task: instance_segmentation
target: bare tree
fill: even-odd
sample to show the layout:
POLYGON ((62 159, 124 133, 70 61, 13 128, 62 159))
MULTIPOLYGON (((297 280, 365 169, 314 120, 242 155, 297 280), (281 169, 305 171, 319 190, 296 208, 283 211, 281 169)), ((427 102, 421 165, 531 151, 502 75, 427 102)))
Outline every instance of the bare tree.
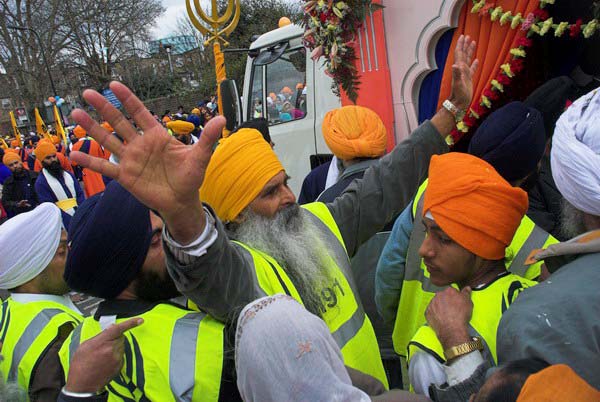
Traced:
POLYGON ((2 87, 7 89, 6 97, 10 97, 18 104, 24 103, 30 105, 41 102, 46 97, 57 94, 52 93, 46 68, 44 64, 41 51, 44 51, 50 68, 54 77, 58 75, 57 67, 60 51, 70 43, 70 28, 62 24, 61 0, 0 0, 0 70, 7 72, 2 87), (11 26, 26 28, 25 30, 14 30, 11 26), (39 36, 39 43, 33 31, 27 29, 33 29, 39 36))
POLYGON ((63 2, 63 12, 65 16, 65 24, 70 28, 72 40, 66 45, 65 59, 82 71, 90 79, 90 85, 101 87, 106 85, 113 77, 113 66, 123 57, 129 57, 139 44, 145 42, 149 39, 149 31, 156 18, 164 12, 160 0, 103 0, 91 2, 87 0, 68 0, 63 2))

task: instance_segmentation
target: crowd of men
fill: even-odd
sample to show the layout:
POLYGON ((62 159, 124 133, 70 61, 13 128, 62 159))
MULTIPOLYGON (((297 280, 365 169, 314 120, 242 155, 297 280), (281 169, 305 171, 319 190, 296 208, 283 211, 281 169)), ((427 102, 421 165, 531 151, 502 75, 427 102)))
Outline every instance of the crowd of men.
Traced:
POLYGON ((365 107, 347 106, 327 113, 322 134, 335 159, 306 176, 299 203, 287 184, 288 175, 273 149, 266 118, 247 123, 223 139, 224 117, 206 119, 200 132, 189 116, 158 118, 124 85, 114 82, 109 86, 130 116, 126 117, 97 92, 88 89, 82 96, 105 119, 101 125, 81 109, 71 114, 77 122, 71 151, 43 138, 37 142, 33 167, 19 150, 4 150, 3 163, 11 172, 4 182, 2 202, 11 217, 0 225, 0 288, 10 292, 0 310, 0 334, 4 399, 40 401, 332 401, 600 401, 600 295, 597 291, 600 274, 600 91, 587 92, 565 108, 572 91, 562 78, 549 82, 523 102, 512 102, 494 112, 477 130, 466 153, 450 152, 446 139, 456 124, 456 111, 468 108, 473 94, 472 78, 479 64, 473 57, 476 43, 462 36, 457 44, 451 96, 438 112, 386 155, 387 131, 378 115, 365 107), (553 221, 550 203, 538 202, 543 168, 551 177, 563 209, 553 221), (83 314, 67 295, 70 289, 101 300, 95 312, 83 314))

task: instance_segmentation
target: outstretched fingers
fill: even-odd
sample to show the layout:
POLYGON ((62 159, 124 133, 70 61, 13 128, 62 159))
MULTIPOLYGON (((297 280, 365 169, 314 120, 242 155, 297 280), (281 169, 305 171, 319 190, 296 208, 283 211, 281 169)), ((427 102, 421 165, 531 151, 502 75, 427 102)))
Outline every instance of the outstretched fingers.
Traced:
MULTIPOLYGON (((96 91, 87 89, 83 93, 83 97, 91 106, 95 108, 98 112, 114 129, 119 135, 122 138, 126 141, 131 141, 138 136, 137 130, 132 126, 124 115, 105 99, 106 98, 96 91)), ((82 123, 82 127, 87 129, 82 123)))
POLYGON ((153 117, 146 107, 136 95, 125 85, 116 81, 110 82, 110 88, 118 99, 119 99, 128 113, 134 120, 139 128, 145 132, 150 130, 150 129, 160 125, 153 117))
POLYGON ((211 155, 214 143, 219 139, 226 124, 226 119, 222 116, 216 116, 209 121, 204 128, 198 142, 193 146, 193 150, 197 157, 205 161, 206 165, 207 165, 211 155))
POLYGON ((118 180, 119 172, 119 166, 111 163, 105 159, 91 156, 85 153, 77 151, 73 151, 70 155, 71 160, 76 163, 86 168, 88 168, 105 176, 118 180))
POLYGON ((85 129, 87 133, 105 148, 117 156, 120 156, 124 145, 119 140, 106 130, 103 128, 84 111, 80 109, 74 109, 71 115, 75 121, 85 129))

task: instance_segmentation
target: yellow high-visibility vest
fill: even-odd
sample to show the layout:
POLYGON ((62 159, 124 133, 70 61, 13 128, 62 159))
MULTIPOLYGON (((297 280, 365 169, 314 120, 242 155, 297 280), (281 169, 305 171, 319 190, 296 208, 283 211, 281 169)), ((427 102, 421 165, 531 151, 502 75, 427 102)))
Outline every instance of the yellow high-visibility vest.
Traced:
MULTIPOLYGON (((125 355, 124 364, 119 375, 108 384, 109 401, 159 401, 163 402, 176 401, 218 401, 223 367, 224 339, 224 325, 206 314, 192 311, 167 303, 160 303, 148 311, 138 315, 145 320, 143 324, 130 330, 125 333, 125 355)), ((100 323, 92 317, 88 317, 75 329, 64 343, 59 353, 60 360, 67 379, 70 361, 78 347, 82 342, 93 337, 101 332, 100 323)), ((117 318, 116 322, 125 321, 129 318, 117 318)))
MULTIPOLYGON (((421 221, 424 197, 428 179, 420 187, 413 202, 412 212, 414 225, 411 234, 405 265, 405 273, 392 337, 395 352, 402 356, 406 356, 408 344, 417 331, 425 322, 425 311, 431 300, 437 292, 444 289, 433 285, 429 279, 429 274, 418 251, 425 237, 425 229, 421 221)), ((556 239, 539 227, 528 217, 524 216, 511 243, 507 248, 505 263, 507 270, 526 279, 534 280, 540 276, 542 261, 528 267, 525 262, 530 252, 535 249, 547 248, 551 244, 559 243, 556 239)))
POLYGON ((60 331, 71 330, 77 326, 83 318, 80 314, 59 303, 52 301, 35 301, 24 303, 16 302, 10 297, 0 306, 0 340, 2 344, 2 351, 3 359, 0 363, 0 369, 5 381, 16 382, 25 391, 29 390, 33 372, 41 358, 58 336, 60 331))

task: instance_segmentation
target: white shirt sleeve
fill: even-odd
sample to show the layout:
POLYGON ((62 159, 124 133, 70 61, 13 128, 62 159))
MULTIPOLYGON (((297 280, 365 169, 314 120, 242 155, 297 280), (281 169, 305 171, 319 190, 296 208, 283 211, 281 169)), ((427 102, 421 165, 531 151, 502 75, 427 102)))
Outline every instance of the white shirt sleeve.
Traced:
POLYGON ((415 393, 425 395, 429 398, 429 386, 432 384, 439 386, 447 382, 446 375, 443 367, 444 365, 431 355, 425 352, 418 351, 411 358, 408 369, 409 379, 415 393))
POLYGON ((447 382, 449 386, 453 386, 462 382, 469 378, 484 361, 484 360, 480 351, 476 350, 465 355, 458 357, 449 365, 442 365, 447 378, 447 382))
POLYGON ((175 241, 171 236, 165 226, 163 229, 163 237, 166 244, 169 249, 173 254, 176 260, 183 265, 189 265, 196 259, 206 254, 207 249, 214 244, 218 236, 218 232, 215 225, 215 219, 209 210, 204 207, 206 223, 203 233, 195 240, 191 243, 184 246, 175 241))

